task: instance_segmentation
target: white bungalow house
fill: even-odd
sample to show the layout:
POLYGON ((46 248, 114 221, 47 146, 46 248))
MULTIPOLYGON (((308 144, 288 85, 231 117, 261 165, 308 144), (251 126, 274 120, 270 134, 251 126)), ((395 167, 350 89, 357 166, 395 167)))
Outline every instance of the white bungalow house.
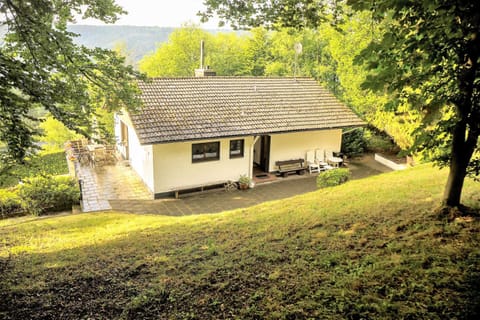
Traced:
POLYGON ((276 161, 305 158, 306 151, 321 148, 325 150, 340 151, 342 128, 365 125, 363 121, 311 78, 218 77, 196 77, 192 78, 157 78, 147 83, 140 83, 144 108, 136 114, 122 113, 115 116, 115 129, 118 150, 140 177, 156 198, 171 195, 178 191, 202 186, 219 184, 229 180, 237 181, 242 174, 252 177, 254 165, 267 173, 277 171, 276 161))

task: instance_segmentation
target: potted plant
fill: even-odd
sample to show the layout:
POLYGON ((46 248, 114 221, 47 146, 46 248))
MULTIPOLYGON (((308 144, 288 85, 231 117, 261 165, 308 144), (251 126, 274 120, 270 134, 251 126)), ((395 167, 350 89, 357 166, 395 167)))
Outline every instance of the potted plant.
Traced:
POLYGON ((251 181, 251 179, 246 175, 240 175, 239 182, 239 187, 241 190, 245 190, 249 188, 251 181))

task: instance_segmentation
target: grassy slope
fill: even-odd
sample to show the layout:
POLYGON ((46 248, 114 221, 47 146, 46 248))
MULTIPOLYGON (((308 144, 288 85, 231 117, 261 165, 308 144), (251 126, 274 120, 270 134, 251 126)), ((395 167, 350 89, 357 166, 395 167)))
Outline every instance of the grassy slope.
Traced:
MULTIPOLYGON (((154 319, 273 318, 295 319, 310 318, 334 319, 385 318, 440 319, 453 318, 472 319, 480 314, 480 248, 480 221, 463 220, 447 224, 432 217, 432 210, 439 202, 447 172, 423 166, 418 168, 350 182, 342 186, 222 214, 174 218, 161 216, 114 213, 86 214, 44 218, 23 218, 0 221, 0 237, 4 244, 0 251, 0 268, 5 268, 0 278, 0 318, 50 318, 75 319, 85 317, 96 318, 154 319)), ((478 208, 480 201, 480 184, 467 180, 463 202, 478 208)))

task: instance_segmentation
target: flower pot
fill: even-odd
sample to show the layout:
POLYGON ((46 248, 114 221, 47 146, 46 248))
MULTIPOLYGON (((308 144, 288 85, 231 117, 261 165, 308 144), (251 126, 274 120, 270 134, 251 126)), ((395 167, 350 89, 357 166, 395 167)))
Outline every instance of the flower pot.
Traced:
POLYGON ((239 189, 241 190, 245 190, 249 188, 249 184, 247 183, 239 183, 239 189))

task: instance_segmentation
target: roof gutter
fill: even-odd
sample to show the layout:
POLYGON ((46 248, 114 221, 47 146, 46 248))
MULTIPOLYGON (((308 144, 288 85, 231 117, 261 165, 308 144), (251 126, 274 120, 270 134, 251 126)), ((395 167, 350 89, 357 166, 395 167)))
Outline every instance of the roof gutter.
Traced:
POLYGON ((344 135, 348 133, 353 132, 355 130, 363 128, 364 127, 355 127, 351 129, 346 131, 342 132, 342 135, 344 135))

